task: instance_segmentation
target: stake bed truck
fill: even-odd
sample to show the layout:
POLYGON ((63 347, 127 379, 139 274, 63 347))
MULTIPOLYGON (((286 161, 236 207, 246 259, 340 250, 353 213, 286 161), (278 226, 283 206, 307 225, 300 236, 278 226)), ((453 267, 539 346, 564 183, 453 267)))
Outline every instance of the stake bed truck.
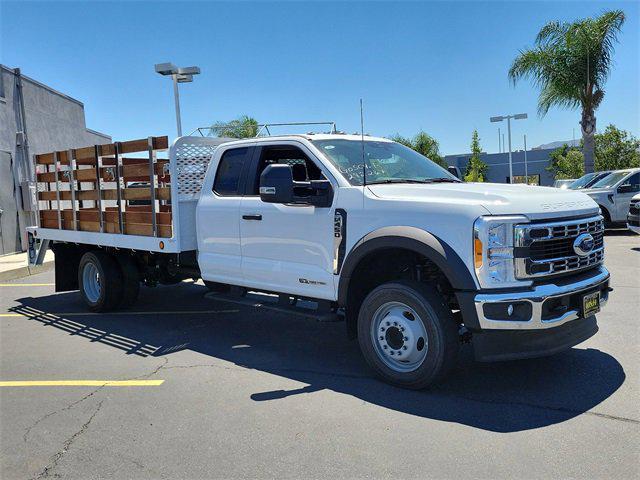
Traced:
POLYGON ((282 306, 306 299, 344 315, 349 335, 358 339, 364 357, 375 372, 386 381, 408 388, 423 388, 444 377, 455 362, 461 342, 471 340, 477 360, 497 361, 550 355, 586 340, 598 331, 595 315, 609 298, 609 273, 604 266, 603 219, 596 203, 583 193, 523 185, 464 183, 434 163, 410 149, 383 138, 337 134, 307 134, 237 140, 181 136, 170 147, 166 136, 36 155, 38 225, 28 229, 30 261, 37 265, 48 247, 54 250, 56 291, 78 290, 91 311, 105 311, 130 306, 138 297, 139 285, 173 284, 187 278, 202 279, 213 292, 265 292, 280 295, 282 306))

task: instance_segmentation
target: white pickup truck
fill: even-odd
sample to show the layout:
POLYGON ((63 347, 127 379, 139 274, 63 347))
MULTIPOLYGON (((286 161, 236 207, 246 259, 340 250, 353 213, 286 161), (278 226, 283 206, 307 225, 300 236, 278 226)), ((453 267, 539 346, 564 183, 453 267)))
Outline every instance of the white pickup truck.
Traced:
POLYGON ((40 213, 40 226, 28 228, 31 260, 37 264, 49 244, 56 254, 56 291, 78 290, 91 310, 105 311, 130 305, 138 296, 139 284, 173 283, 186 278, 201 278, 211 290, 278 293, 290 306, 300 299, 314 301, 344 315, 349 335, 358 339, 364 357, 373 370, 387 382, 410 388, 423 388, 444 377, 454 364, 462 341, 471 341, 477 360, 494 361, 550 355, 586 340, 598 331, 595 315, 609 296, 609 274, 603 263, 603 219, 595 202, 581 192, 523 185, 464 183, 415 151, 384 138, 338 134, 306 134, 236 140, 180 137, 169 148, 168 160, 158 160, 149 138, 149 183, 148 230, 135 224, 144 207, 129 207, 127 198, 143 198, 126 185, 126 170, 141 167, 122 160, 123 144, 97 149, 91 161, 75 162, 87 156, 79 149, 41 157, 41 163, 54 165, 58 173, 39 173, 43 180, 57 183, 40 194, 38 205, 49 203, 50 211, 40 213), (73 179, 94 176, 97 197, 73 179), (105 181, 116 178, 118 194, 107 193, 105 181), (93 208, 76 206, 94 200, 93 208), (93 161, 95 169, 80 170, 93 161), (71 201, 71 209, 59 205, 71 201))

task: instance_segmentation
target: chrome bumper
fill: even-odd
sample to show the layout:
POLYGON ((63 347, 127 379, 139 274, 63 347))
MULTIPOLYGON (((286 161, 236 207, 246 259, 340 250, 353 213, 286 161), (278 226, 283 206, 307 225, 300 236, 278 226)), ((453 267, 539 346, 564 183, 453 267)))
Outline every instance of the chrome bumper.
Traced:
POLYGON ((580 309, 569 309, 554 317, 546 319, 542 318, 543 303, 549 299, 578 294, 599 288, 605 292, 600 299, 600 307, 604 306, 608 299, 608 283, 610 276, 609 272, 604 266, 600 266, 594 273, 573 282, 563 281, 559 279, 552 283, 540 285, 523 292, 514 292, 478 294, 474 297, 475 307, 481 330, 498 330, 502 329, 515 330, 529 330, 553 328, 580 317, 580 309), (531 304, 531 317, 527 320, 517 320, 495 319, 489 318, 485 315, 484 306, 488 304, 502 304, 510 302, 525 302, 531 304))

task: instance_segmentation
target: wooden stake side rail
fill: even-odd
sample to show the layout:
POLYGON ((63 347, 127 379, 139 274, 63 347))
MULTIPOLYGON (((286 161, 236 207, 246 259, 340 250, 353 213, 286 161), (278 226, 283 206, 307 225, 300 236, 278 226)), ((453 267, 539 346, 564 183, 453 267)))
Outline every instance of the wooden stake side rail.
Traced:
MULTIPOLYGON (((139 188, 126 188, 122 189, 122 200, 150 200, 150 188, 141 187, 139 188)), ((98 200, 98 190, 84 190, 76 193, 76 200, 98 200)), ((171 200, 170 187, 156 188, 156 200, 171 200)), ((102 190, 101 200, 117 200, 117 189, 110 189, 108 190, 102 190)), ((57 199, 57 192, 52 191, 48 192, 39 192, 39 200, 45 201, 57 199)), ((66 190, 60 190, 60 200, 72 200, 71 192, 66 190)))
POLYGON ((49 209, 39 209, 40 227, 45 228, 168 238, 173 236, 171 197, 171 181, 169 173, 169 160, 156 158, 157 152, 168 149, 168 137, 164 136, 81 148, 35 155, 35 164, 45 171, 37 173, 36 180, 43 188, 38 189, 38 200, 47 204, 49 209), (123 157, 122 154, 143 153, 144 158, 123 157), (139 187, 131 187, 131 182, 143 182, 139 187))
MULTIPOLYGON (((129 160, 137 160, 136 164, 124 163, 122 168, 121 177, 128 181, 141 181, 149 179, 148 159, 126 159, 129 160)), ((85 169, 69 170, 62 171, 59 180, 61 182, 69 182, 71 176, 67 172, 73 171, 73 178, 80 181, 89 182, 93 181, 96 177, 96 168, 83 168, 85 169)), ((160 177, 162 181, 167 182, 171 181, 167 170, 168 164, 168 160, 158 160, 154 167, 156 175, 160 177)), ((115 181, 116 175, 115 166, 101 167, 101 177, 105 182, 115 181)), ((55 182, 55 172, 37 173, 37 182, 55 182)), ((107 163, 103 160, 103 165, 107 163)))
MULTIPOLYGON (((90 165, 95 166, 95 159, 94 146, 72 149, 77 165, 90 165)), ((148 139, 142 139, 124 142, 120 142, 121 148, 119 152, 121 154, 144 152, 148 152, 148 139)), ((36 155, 36 164, 43 165, 50 165, 54 164, 54 152, 36 155)), ((168 149, 168 137, 152 137, 154 150, 164 150, 168 149)), ((115 156, 115 144, 98 145, 100 156, 115 156)), ((59 156, 59 163, 62 165, 69 165, 69 160, 67 156, 67 151, 58 152, 59 156)))

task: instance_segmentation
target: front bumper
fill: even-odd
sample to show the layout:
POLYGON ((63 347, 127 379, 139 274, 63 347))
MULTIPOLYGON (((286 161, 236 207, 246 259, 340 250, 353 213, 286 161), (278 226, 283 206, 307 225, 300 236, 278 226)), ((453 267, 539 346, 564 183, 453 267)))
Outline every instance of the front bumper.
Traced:
POLYGON ((483 293, 477 294, 474 299, 476 313, 480 330, 534 330, 554 328, 581 317, 582 301, 582 296, 587 293, 600 291, 600 305, 604 306, 608 299, 610 274, 603 265, 578 277, 574 276, 567 279, 558 279, 552 282, 535 286, 528 290, 515 292, 483 293), (500 311, 500 305, 515 305, 517 310, 520 305, 526 307, 520 309, 520 317, 513 319, 491 317, 491 311, 500 311))
POLYGON ((634 214, 629 213, 627 217, 627 228, 632 231, 640 234, 640 215, 634 214))
POLYGON ((608 300, 610 274, 603 265, 582 274, 558 279, 524 290, 485 292, 476 293, 468 292, 459 292, 458 297, 465 325, 472 333, 472 341, 476 359, 480 361, 499 361, 546 356, 569 348, 593 336, 598 330, 595 316, 584 317, 582 310, 582 299, 585 294, 600 292, 600 307, 604 306, 608 300), (514 305, 511 316, 507 314, 509 305, 514 305))

